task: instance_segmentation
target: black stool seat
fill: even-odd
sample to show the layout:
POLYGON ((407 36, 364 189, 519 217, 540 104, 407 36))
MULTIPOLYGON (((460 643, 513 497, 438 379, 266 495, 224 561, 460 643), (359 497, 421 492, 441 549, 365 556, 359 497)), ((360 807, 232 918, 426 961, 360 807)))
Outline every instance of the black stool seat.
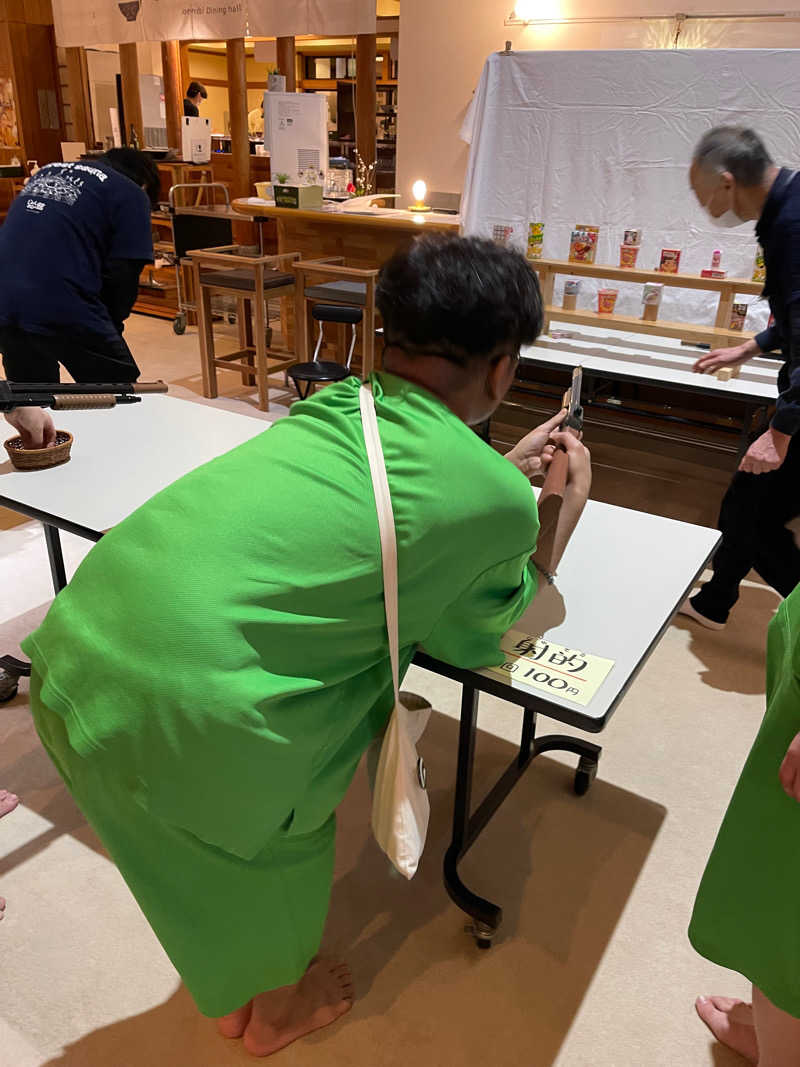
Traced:
POLYGON ((366 306, 367 286, 365 282, 341 280, 306 287, 304 293, 309 299, 322 301, 329 300, 336 300, 346 304, 366 306))
POLYGON ((320 383, 340 381, 350 376, 352 372, 345 365, 332 361, 312 361, 304 363, 296 364, 288 369, 288 374, 292 379, 301 399, 305 399, 314 385, 320 383), (305 388, 300 384, 304 382, 305 388))
POLYGON ((361 322, 363 315, 361 308, 357 307, 338 305, 314 304, 312 308, 312 316, 316 321, 355 325, 361 322))
MULTIPOLYGON (((233 270, 202 272, 200 276, 201 285, 207 286, 229 288, 253 292, 255 291, 255 272, 245 269, 235 269, 233 270)), ((294 275, 278 271, 266 270, 264 274, 264 289, 273 288, 294 284, 294 275)))

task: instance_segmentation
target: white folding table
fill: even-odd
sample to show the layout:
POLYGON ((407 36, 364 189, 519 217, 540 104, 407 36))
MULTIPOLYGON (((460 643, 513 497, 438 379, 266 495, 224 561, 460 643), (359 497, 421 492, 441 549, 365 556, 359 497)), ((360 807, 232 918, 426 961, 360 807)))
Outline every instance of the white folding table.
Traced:
POLYGON ((539 337, 534 345, 523 348, 520 359, 523 365, 553 369, 569 374, 579 364, 584 370, 584 403, 591 406, 599 383, 610 381, 656 386, 673 393, 690 393, 716 399, 724 398, 736 402, 742 411, 742 426, 736 450, 737 462, 745 451, 755 415, 766 411, 778 396, 777 377, 783 361, 768 357, 757 357, 743 366, 739 377, 722 382, 714 374, 699 374, 692 371, 693 364, 708 351, 693 345, 682 345, 677 339, 630 333, 609 328, 571 325, 553 320, 548 333, 539 337))
MULTIPOLYGON (((587 707, 579 707, 555 693, 543 693, 513 679, 484 670, 461 670, 418 651, 415 664, 462 683, 461 716, 453 837, 444 862, 444 881, 452 900, 472 917, 475 936, 480 945, 488 948, 501 922, 502 910, 469 890, 458 877, 458 864, 537 754, 559 748, 580 756, 575 790, 586 792, 596 772, 601 748, 580 738, 559 736, 535 737, 538 713, 595 734, 603 729, 715 549, 720 536, 716 531, 635 511, 590 501, 563 557, 556 587, 544 586, 515 629, 546 636, 557 643, 615 661, 611 671, 587 707), (523 709, 520 754, 473 814, 471 810, 472 777, 477 731, 478 702, 481 691, 501 698, 523 709)), ((0 505, 44 522, 55 592, 66 584, 58 530, 66 530, 94 541, 175 479, 269 428, 261 420, 159 395, 144 395, 141 403, 106 411, 58 413, 57 422, 76 436, 70 463, 47 471, 22 473, 0 463, 0 505)))
MULTIPOLYGON (((0 465, 0 505, 43 522, 55 592, 67 584, 58 530, 64 530, 94 541, 162 489, 190 471, 268 429, 270 424, 259 418, 224 411, 214 407, 157 394, 143 394, 141 402, 106 410, 84 411, 62 411, 53 414, 58 428, 70 431, 75 437, 69 463, 48 470, 29 472, 15 471, 8 460, 0 465)), ((8 424, 0 423, 7 430, 4 439, 17 434, 8 424)))

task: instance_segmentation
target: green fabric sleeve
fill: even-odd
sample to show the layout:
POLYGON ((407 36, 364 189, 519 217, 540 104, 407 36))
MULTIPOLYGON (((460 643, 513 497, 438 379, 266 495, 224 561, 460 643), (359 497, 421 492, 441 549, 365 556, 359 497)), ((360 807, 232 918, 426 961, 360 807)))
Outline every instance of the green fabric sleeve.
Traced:
POLYGON ((424 650, 431 655, 455 666, 466 668, 478 668, 502 663, 504 658, 500 648, 500 639, 523 614, 533 598, 537 587, 537 573, 528 552, 491 567, 478 576, 442 614, 428 638, 423 643, 424 650))

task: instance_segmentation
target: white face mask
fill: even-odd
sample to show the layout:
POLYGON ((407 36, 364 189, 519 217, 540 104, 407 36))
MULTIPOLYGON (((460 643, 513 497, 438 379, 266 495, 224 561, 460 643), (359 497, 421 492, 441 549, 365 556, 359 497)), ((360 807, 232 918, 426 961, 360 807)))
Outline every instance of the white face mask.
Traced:
POLYGON ((732 228, 744 224, 745 220, 741 219, 731 207, 719 216, 713 216, 710 212, 708 206, 714 194, 712 195, 704 206, 710 222, 714 226, 718 228, 732 228))

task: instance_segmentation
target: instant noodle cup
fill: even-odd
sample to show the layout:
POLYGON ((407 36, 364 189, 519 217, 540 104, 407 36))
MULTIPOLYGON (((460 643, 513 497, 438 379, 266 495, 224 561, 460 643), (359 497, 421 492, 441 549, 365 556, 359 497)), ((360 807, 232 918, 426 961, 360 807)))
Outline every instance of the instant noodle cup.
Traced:
POLYGON ((635 268, 639 251, 639 247, 634 245, 622 244, 620 247, 619 266, 622 268, 635 268))
POLYGON ((618 290, 610 288, 601 288, 598 292, 598 313, 603 314, 611 314, 614 310, 618 294, 618 290))

